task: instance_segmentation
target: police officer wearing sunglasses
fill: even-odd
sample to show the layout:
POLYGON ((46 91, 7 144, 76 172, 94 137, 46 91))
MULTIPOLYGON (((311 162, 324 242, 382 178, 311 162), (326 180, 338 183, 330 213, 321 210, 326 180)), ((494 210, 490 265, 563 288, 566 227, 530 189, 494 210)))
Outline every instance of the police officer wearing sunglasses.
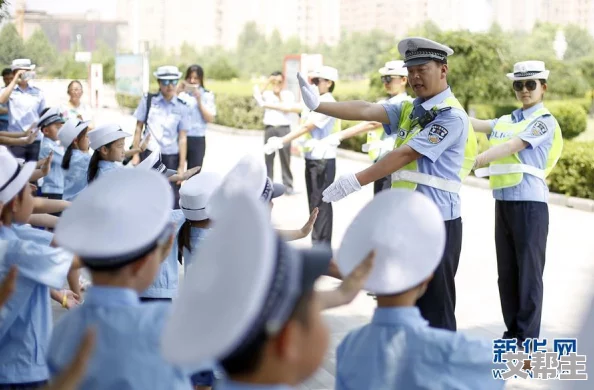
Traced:
MULTIPOLYGON (((146 151, 139 156, 141 161, 154 151, 161 152, 161 160, 168 169, 177 170, 180 175, 185 171, 187 159, 187 131, 191 126, 189 108, 185 102, 176 95, 176 88, 182 74, 176 66, 160 66, 154 74, 159 83, 159 92, 156 96, 147 95, 140 102, 134 114, 137 120, 136 130, 134 135, 133 146, 138 148, 142 136, 151 135, 150 143, 146 151)), ((179 194, 179 185, 171 183, 175 193, 175 208, 178 208, 179 194)))
POLYGON ((475 173, 479 178, 488 176, 495 200, 495 237, 501 306, 506 327, 503 338, 518 338, 518 345, 528 338, 539 338, 543 295, 543 274, 549 223, 548 200, 549 191, 545 179, 556 164, 561 154, 563 145, 561 130, 557 121, 543 104, 549 73, 543 61, 525 61, 514 64, 514 72, 507 75, 522 107, 498 119, 490 120, 471 119, 475 130, 488 134, 491 148, 477 156, 475 173))

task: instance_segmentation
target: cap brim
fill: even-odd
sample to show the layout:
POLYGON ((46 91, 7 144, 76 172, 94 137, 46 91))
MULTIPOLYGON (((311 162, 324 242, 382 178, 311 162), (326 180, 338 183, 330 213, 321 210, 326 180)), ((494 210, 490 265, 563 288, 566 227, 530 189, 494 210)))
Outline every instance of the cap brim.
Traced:
POLYGON ((22 167, 16 178, 5 187, 0 193, 0 201, 6 204, 18 194, 24 187, 28 182, 36 167, 36 162, 26 162, 22 167))
POLYGON ((299 253, 302 259, 302 271, 301 290, 303 294, 313 289, 316 281, 319 277, 326 274, 333 255, 331 248, 327 247, 318 247, 305 250, 300 250, 299 253))
POLYGON ((286 192, 286 188, 283 184, 277 183, 273 183, 273 190, 272 199, 282 196, 286 192))
POLYGON ((418 59, 413 59, 405 62, 403 66, 404 67, 409 67, 421 65, 425 64, 431 61, 438 61, 436 60, 424 58, 420 58, 418 59))

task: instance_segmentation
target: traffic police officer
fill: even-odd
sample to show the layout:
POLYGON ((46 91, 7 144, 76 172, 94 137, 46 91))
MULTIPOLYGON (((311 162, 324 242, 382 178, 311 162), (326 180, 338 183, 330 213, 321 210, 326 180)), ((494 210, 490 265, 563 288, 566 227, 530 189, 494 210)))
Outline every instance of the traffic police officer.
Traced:
MULTIPOLYGON (((394 149, 394 145, 396 140, 396 133, 390 134, 389 126, 385 132, 380 122, 363 122, 342 131, 333 136, 338 137, 338 142, 351 137, 367 132, 367 143, 363 145, 363 151, 368 153, 371 160, 376 162, 381 158, 394 149)), ((412 101, 412 99, 406 92, 406 87, 408 80, 408 72, 402 60, 388 61, 379 71, 383 85, 390 97, 387 102, 394 104, 404 101, 412 101)), ((387 176, 374 182, 374 195, 383 190, 391 188, 391 177, 387 176)), ((382 100, 378 103, 385 103, 387 100, 382 100)))
MULTIPOLYGON (((176 66, 161 66, 153 74, 158 79, 160 91, 155 97, 144 96, 134 114, 137 121, 133 144, 135 148, 139 146, 143 127, 145 127, 145 135, 150 132, 151 138, 147 151, 140 156, 141 160, 147 157, 151 151, 160 151, 162 160, 167 168, 176 170, 182 175, 186 167, 187 157, 187 132, 191 125, 188 106, 183 100, 176 96, 176 87, 182 74, 176 66), (150 107, 147 107, 147 100, 150 100, 150 107)), ((175 208, 179 208, 178 204, 179 196, 179 185, 172 183, 175 194, 175 208)))
MULTIPOLYGON (((34 78, 33 70, 37 67, 28 59, 17 59, 12 62, 11 67, 14 77, 10 83, 0 91, 0 104, 4 104, 8 102, 9 118, 8 131, 21 132, 26 132, 33 124, 38 122, 41 113, 45 107, 45 100, 42 91, 36 87, 29 85, 28 81, 34 78)), ((23 146, 15 146, 10 149, 16 157, 25 159, 27 161, 37 161, 39 157, 40 142, 42 138, 42 134, 38 133, 36 141, 29 145, 23 146)))
POLYGON ((543 295, 543 273, 545 262, 549 221, 548 202, 549 192, 545 178, 555 166, 562 152, 563 142, 560 126, 555 118, 543 105, 543 98, 546 91, 549 72, 542 61, 525 61, 514 64, 514 73, 508 74, 517 98, 524 105, 512 113, 493 120, 483 120, 471 119, 474 128, 489 135, 491 148, 477 156, 476 166, 489 165, 474 172, 479 177, 488 176, 495 200, 495 233, 500 297, 504 320, 507 329, 504 333, 503 338, 517 338, 520 343, 529 338, 539 338, 543 295))
MULTIPOLYGON (((303 136, 304 140, 305 162, 305 178, 308 196, 310 214, 317 206, 319 213, 312 232, 312 243, 317 244, 331 245, 333 218, 333 211, 331 205, 322 201, 322 192, 334 181, 336 170, 336 163, 337 143, 324 141, 330 135, 340 131, 340 121, 333 117, 320 112, 311 112, 307 117, 306 122, 298 129, 282 137, 271 137, 264 148, 267 154, 272 153, 297 138, 303 136)), ((324 66, 310 75, 312 82, 317 88, 316 95, 322 102, 336 102, 332 94, 338 77, 338 70, 328 66, 324 66)))
POLYGON ((396 148, 370 167, 356 174, 343 175, 324 192, 324 200, 328 202, 337 201, 366 185, 392 173, 392 188, 406 188, 419 191, 433 200, 439 208, 446 226, 447 239, 444 254, 425 295, 417 302, 422 314, 429 322, 431 326, 456 330, 454 279, 458 265, 462 240, 462 226, 459 191, 462 179, 471 171, 476 155, 476 139, 466 113, 447 85, 447 57, 454 53, 451 48, 427 39, 414 37, 402 40, 398 47, 408 69, 409 83, 418 97, 412 102, 374 104, 361 101, 353 101, 336 103, 320 102, 313 90, 306 84, 302 77, 298 75, 305 103, 310 109, 343 119, 375 121, 389 125, 389 132, 397 134, 396 148))

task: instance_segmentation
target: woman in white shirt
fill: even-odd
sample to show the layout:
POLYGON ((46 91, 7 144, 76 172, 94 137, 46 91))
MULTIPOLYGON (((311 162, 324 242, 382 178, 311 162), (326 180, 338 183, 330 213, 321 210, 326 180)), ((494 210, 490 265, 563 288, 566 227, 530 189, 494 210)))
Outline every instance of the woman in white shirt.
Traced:
MULTIPOLYGON (((81 102, 81 98, 83 94, 83 90, 82 83, 77 80, 73 80, 68 84, 67 91, 69 98, 68 102, 63 106, 61 110, 63 117, 67 120, 73 118, 77 118, 81 121, 93 121, 93 114, 90 106, 81 102)), ((93 130, 93 123, 89 123, 89 130, 93 130)))

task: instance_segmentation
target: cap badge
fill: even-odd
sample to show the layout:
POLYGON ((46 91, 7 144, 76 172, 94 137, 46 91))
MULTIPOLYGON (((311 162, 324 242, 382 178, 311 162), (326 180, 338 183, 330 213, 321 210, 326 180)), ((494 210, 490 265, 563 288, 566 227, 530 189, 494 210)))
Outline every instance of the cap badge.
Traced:
POLYGON ((407 43, 407 49, 411 51, 416 51, 418 50, 418 46, 417 45, 414 41, 410 40, 407 43))

